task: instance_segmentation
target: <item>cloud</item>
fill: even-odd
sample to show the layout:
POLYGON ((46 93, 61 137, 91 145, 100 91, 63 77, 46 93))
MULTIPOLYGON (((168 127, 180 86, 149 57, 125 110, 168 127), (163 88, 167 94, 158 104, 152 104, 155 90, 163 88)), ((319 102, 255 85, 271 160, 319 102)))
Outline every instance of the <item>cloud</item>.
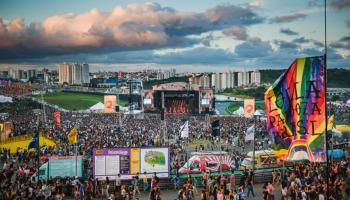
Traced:
POLYGON ((287 28, 285 29, 281 28, 283 29, 280 29, 280 33, 287 35, 293 36, 298 35, 300 34, 296 32, 291 30, 292 29, 287 28))
POLYGON ((257 38, 253 38, 248 41, 238 45, 235 48, 235 52, 237 56, 237 57, 248 58, 256 58, 263 57, 269 55, 273 51, 271 46, 269 42, 262 41, 261 39, 257 38))
POLYGON ((330 4, 330 6, 338 10, 346 9, 346 8, 350 7, 350 0, 331 0, 329 4, 330 4))
POLYGON ((303 37, 301 37, 294 39, 293 42, 298 43, 308 43, 312 41, 309 39, 307 39, 303 37))
POLYGON ((349 50, 350 48, 350 36, 346 36, 339 39, 340 40, 330 43, 330 47, 332 48, 339 49, 349 50))
POLYGON ((281 16, 277 16, 271 19, 271 22, 274 23, 283 23, 295 21, 299 19, 305 18, 308 15, 301 13, 293 13, 295 14, 281 16))
POLYGON ((190 39, 186 36, 217 30, 221 30, 229 27, 236 26, 241 27, 263 22, 263 18, 259 16, 254 12, 244 7, 231 5, 217 6, 200 13, 188 12, 179 12, 167 7, 163 7, 156 3, 146 3, 142 4, 131 4, 125 7, 118 6, 109 12, 101 12, 97 9, 93 9, 85 13, 78 14, 70 13, 48 17, 41 23, 33 23, 26 25, 23 19, 15 19, 5 24, 0 17, 0 60, 13 59, 21 59, 43 58, 47 56, 66 55, 92 52, 93 53, 105 53, 119 51, 124 51, 185 46, 191 45, 200 41, 194 39, 190 39))
POLYGON ((298 45, 297 44, 293 42, 289 42, 282 40, 275 40, 274 43, 279 46, 279 49, 290 49, 294 50, 298 48, 298 45))
POLYGON ((350 20, 349 20, 345 22, 348 28, 350 28, 350 20))
POLYGON ((243 27, 239 27, 238 26, 229 28, 223 30, 222 33, 226 36, 233 36, 234 39, 239 40, 247 40, 248 36, 248 35, 245 28, 243 27))

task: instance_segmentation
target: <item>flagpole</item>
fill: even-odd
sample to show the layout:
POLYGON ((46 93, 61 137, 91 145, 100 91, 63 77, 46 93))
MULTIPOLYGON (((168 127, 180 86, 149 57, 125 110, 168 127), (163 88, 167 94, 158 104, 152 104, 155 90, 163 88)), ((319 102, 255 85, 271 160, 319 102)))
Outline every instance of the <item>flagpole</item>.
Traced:
POLYGON ((77 150, 78 152, 77 148, 78 140, 77 142, 78 138, 78 134, 76 130, 76 135, 75 150, 75 175, 77 178, 77 150))
POLYGON ((254 115, 254 127, 253 142, 253 162, 252 169, 253 167, 252 171, 253 169, 252 179, 253 184, 254 182, 255 166, 255 145, 256 135, 255 137, 256 133, 256 117, 258 117, 254 115))
POLYGON ((329 189, 329 175, 330 171, 329 160, 328 151, 329 147, 328 140, 328 132, 327 130, 328 126, 328 122, 327 103, 327 0, 324 0, 324 80, 325 86, 324 84, 325 90, 325 139, 326 147, 325 145, 326 151, 326 175, 327 181, 326 179, 327 187, 327 200, 329 196, 330 187, 329 189))

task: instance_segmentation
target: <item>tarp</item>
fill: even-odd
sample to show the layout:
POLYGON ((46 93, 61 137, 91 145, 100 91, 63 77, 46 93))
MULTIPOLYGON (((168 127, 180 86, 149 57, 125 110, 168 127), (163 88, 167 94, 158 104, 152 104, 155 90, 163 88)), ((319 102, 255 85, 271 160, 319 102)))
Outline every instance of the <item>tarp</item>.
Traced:
POLYGON ((0 95, 0 103, 12 103, 13 102, 12 97, 5 97, 7 96, 0 95))
POLYGON ((104 109, 104 104, 100 102, 98 102, 98 103, 90 107, 89 110, 94 111, 103 111, 104 109))

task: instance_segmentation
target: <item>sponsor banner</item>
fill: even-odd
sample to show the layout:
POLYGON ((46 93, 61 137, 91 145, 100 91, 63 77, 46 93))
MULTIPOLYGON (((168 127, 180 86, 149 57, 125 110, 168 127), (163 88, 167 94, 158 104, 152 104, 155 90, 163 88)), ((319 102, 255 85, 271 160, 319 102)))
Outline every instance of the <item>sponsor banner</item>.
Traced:
POLYGON ((116 99, 116 95, 105 95, 104 98, 104 113, 113 113, 117 111, 115 110, 117 101, 116 99))
POLYGON ((140 173, 140 148, 131 148, 130 151, 130 170, 131 174, 135 174, 140 173))
POLYGON ((255 100, 253 99, 245 99, 244 102, 244 111, 245 117, 252 117, 254 115, 255 109, 255 100))

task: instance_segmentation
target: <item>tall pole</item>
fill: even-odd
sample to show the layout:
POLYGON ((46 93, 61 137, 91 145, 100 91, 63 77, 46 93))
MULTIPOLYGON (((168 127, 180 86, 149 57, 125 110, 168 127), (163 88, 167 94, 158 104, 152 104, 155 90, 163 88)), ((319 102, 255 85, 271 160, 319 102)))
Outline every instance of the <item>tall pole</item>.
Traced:
POLYGON ((325 140, 326 147, 325 145, 326 151, 326 171, 327 195, 327 200, 329 196, 330 187, 329 189, 329 175, 330 171, 329 160, 328 151, 329 147, 328 140, 328 134, 327 130, 328 122, 327 103, 327 0, 324 0, 324 77, 325 97, 325 138, 326 142, 325 140))
POLYGON ((253 160, 252 171, 253 169, 252 181, 254 182, 255 166, 255 145, 256 135, 255 137, 256 133, 256 117, 258 116, 254 115, 254 131, 253 135, 254 133, 253 138, 253 160))

